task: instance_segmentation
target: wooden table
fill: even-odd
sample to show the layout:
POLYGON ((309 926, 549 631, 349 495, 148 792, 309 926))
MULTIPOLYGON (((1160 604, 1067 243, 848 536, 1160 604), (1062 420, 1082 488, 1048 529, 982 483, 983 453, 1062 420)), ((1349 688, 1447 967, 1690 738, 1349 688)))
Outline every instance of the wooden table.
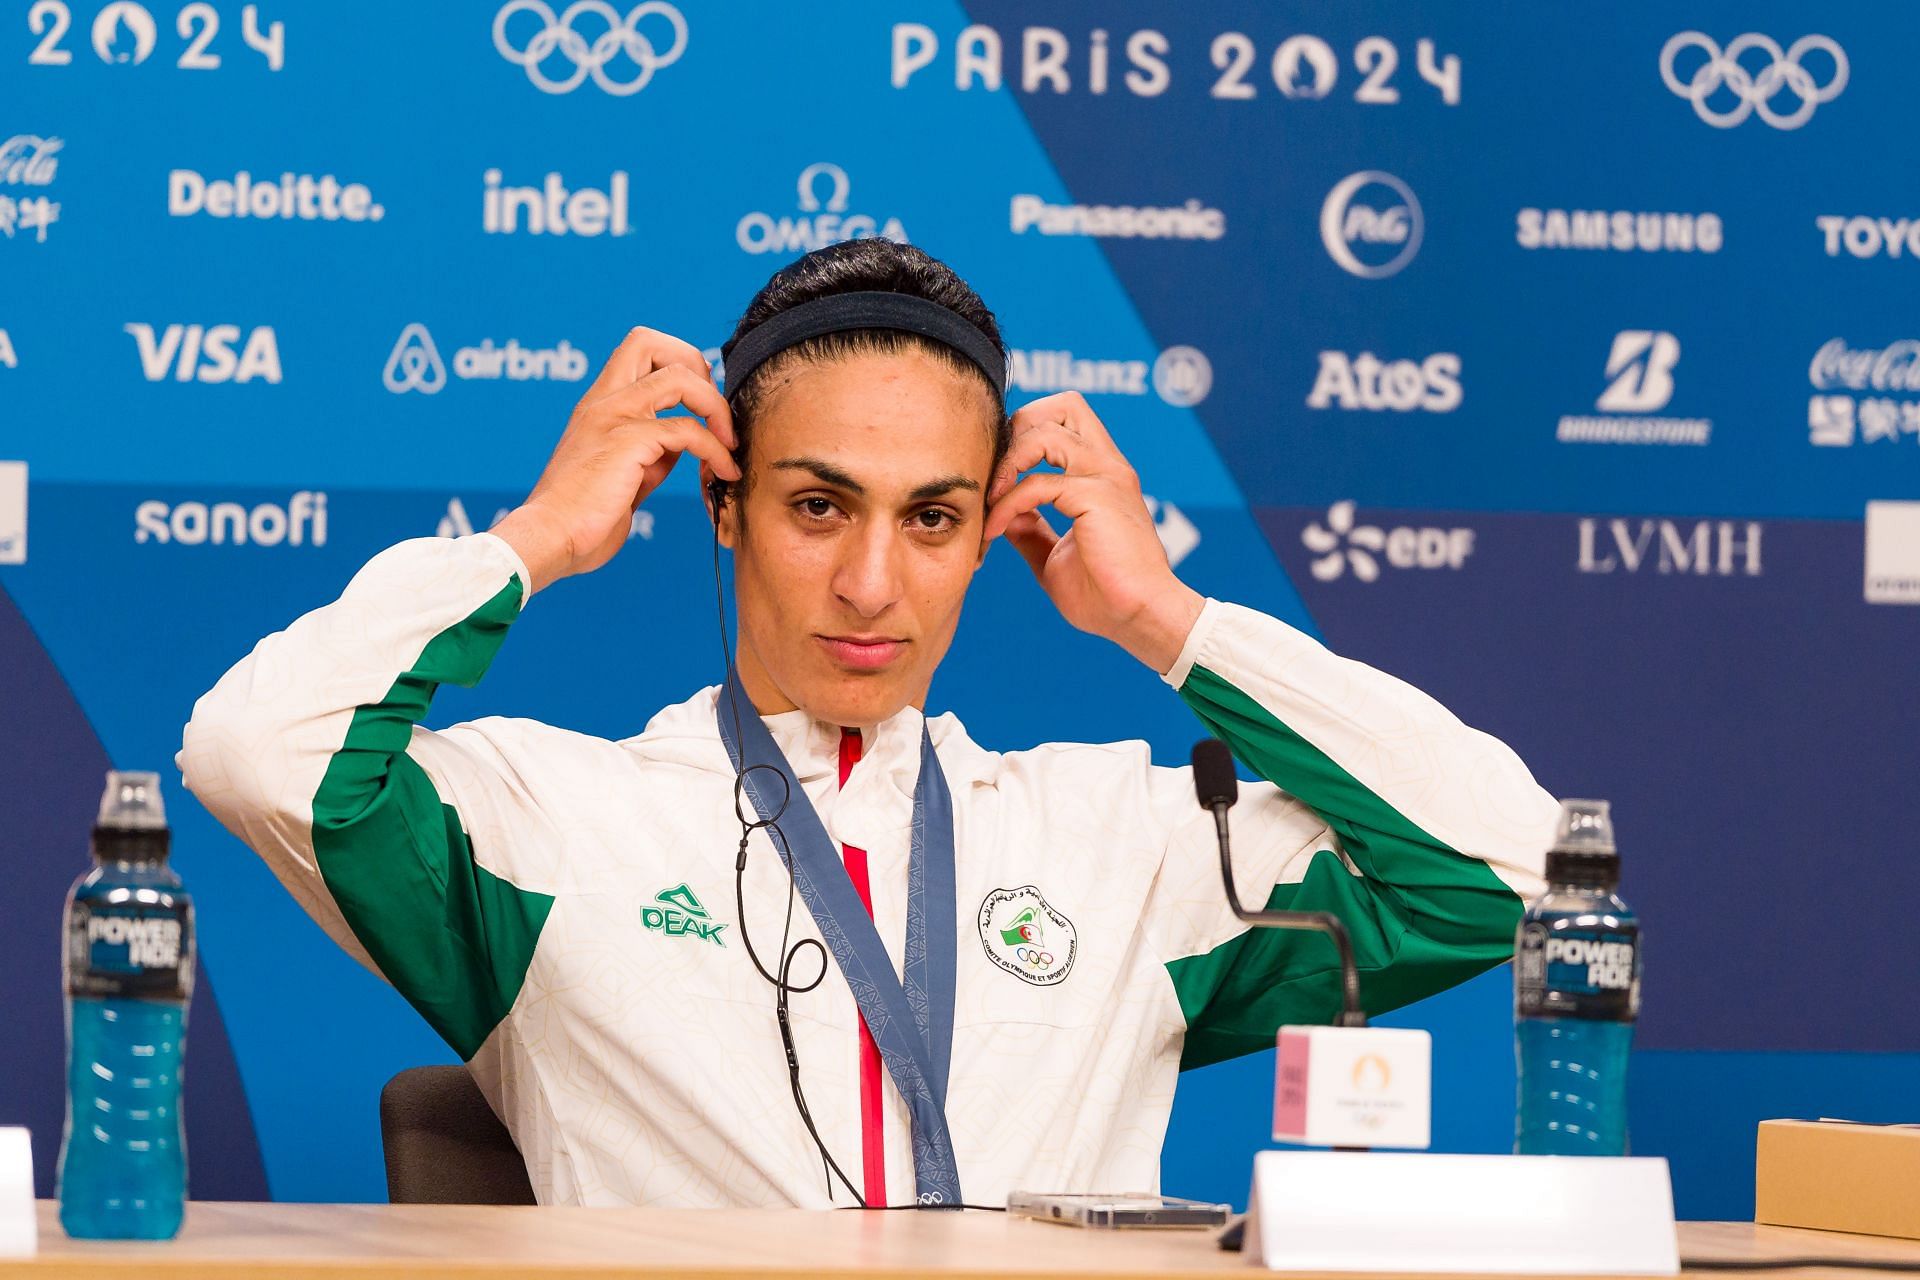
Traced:
MULTIPOLYGON (((284 1277, 368 1280, 498 1277, 644 1277, 918 1278, 1002 1280, 1007 1277, 1204 1277, 1246 1273, 1240 1255, 1218 1252, 1207 1232, 1097 1232, 1055 1226, 988 1213, 631 1210, 515 1207, 193 1203, 180 1238, 164 1243, 68 1241, 58 1226, 55 1205, 40 1203, 40 1256, 0 1263, 0 1278, 284 1277)), ((1733 1223, 1683 1223, 1679 1229, 1682 1256, 1737 1259, 1810 1254, 1920 1261, 1920 1242, 1733 1223)), ((1787 1277, 1842 1276, 1840 1271, 1798 1271, 1787 1277)))

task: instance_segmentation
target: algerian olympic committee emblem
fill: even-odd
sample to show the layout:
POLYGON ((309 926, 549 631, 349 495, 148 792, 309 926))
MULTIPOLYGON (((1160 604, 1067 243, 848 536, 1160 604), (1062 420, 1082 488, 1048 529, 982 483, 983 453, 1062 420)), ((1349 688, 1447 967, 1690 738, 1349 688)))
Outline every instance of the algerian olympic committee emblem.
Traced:
POLYGON ((1054 985, 1067 978, 1077 952, 1077 933, 1072 923, 1049 905, 1034 885, 1011 889, 996 889, 983 900, 978 917, 981 940, 991 962, 1034 986, 1054 985))

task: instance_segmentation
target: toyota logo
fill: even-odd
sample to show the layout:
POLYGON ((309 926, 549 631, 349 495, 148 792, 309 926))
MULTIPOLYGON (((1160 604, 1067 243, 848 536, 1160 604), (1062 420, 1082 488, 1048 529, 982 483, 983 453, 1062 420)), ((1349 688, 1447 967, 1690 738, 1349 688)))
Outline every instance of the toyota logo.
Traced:
POLYGON ((1801 37, 1784 52, 1772 38, 1753 32, 1736 37, 1723 52, 1711 38, 1695 30, 1674 35, 1662 49, 1659 65, 1663 81, 1673 94, 1689 100, 1700 120, 1718 128, 1733 128, 1753 113, 1778 130, 1798 129, 1810 118, 1818 104, 1834 100, 1847 85, 1850 64, 1842 48, 1826 35, 1812 34, 1801 37), (1803 55, 1815 50, 1826 53, 1833 63, 1832 74, 1825 85, 1815 85, 1813 74, 1802 64, 1803 55), (1676 73, 1676 63, 1681 52, 1697 46, 1707 57, 1684 82, 1676 73), (1707 102, 1724 86, 1738 101, 1724 112, 1710 108, 1707 102), (1798 100, 1792 111, 1782 114, 1774 109, 1773 99, 1785 88, 1798 100), (1769 62, 1754 72, 1739 60, 1754 49, 1766 53, 1769 62))
POLYGON ((568 94, 581 85, 589 74, 605 93, 627 97, 645 88, 657 70, 676 62, 685 50, 688 34, 684 15, 664 0, 646 0, 630 10, 624 18, 605 0, 576 0, 557 16, 544 0, 511 0, 497 12, 492 31, 495 48, 505 60, 522 67, 533 85, 548 94, 568 94), (672 27, 673 41, 663 52, 638 28, 642 18, 656 14, 672 27), (536 16, 543 25, 518 49, 508 37, 508 23, 522 11, 536 16), (575 28, 575 20, 584 14, 599 19, 606 27, 590 40, 575 28), (607 68, 621 54, 638 70, 627 79, 617 79, 607 68), (542 68, 556 54, 572 66, 562 79, 553 78, 542 68))

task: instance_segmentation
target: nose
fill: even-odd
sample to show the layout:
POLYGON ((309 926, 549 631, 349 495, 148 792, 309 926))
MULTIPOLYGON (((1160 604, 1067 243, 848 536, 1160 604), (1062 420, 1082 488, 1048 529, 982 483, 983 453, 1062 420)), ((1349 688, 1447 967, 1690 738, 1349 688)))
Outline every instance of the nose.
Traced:
POLYGON ((841 556, 833 578, 833 588, 837 596, 864 619, 875 619, 899 601, 904 593, 900 539, 887 521, 864 520, 858 522, 848 535, 840 540, 841 556))

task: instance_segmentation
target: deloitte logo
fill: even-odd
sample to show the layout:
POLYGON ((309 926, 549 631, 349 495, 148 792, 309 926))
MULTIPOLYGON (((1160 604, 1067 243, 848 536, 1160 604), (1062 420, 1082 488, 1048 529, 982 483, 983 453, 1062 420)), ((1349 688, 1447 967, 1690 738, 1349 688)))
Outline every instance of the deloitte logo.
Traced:
POLYGON ((765 212, 748 212, 736 224, 736 242, 742 251, 753 254, 775 253, 794 254, 808 252, 831 244, 863 238, 885 238, 898 243, 907 243, 907 234, 898 216, 849 212, 850 180, 842 167, 827 162, 817 162, 802 170, 797 181, 797 216, 776 216, 765 212))
POLYGON ((1072 351, 1012 349, 1008 353, 1008 383, 1011 388, 1027 392, 1050 393, 1074 391, 1084 394, 1107 394, 1144 396, 1150 387, 1165 403, 1177 407, 1191 407, 1203 401, 1211 391, 1212 368, 1205 354, 1188 345, 1165 348, 1151 365, 1146 361, 1078 358, 1072 351))
POLYGON ((1420 204, 1411 189, 1396 176, 1380 171, 1363 171, 1347 176, 1331 190, 1323 204, 1320 220, 1321 239, 1330 257, 1346 272, 1364 279, 1382 279, 1400 272, 1416 255, 1423 237, 1424 221, 1420 204))
POLYGON ((178 218, 203 214, 212 218, 295 219, 306 221, 380 221, 384 216, 384 207, 375 201, 367 185, 341 182, 332 174, 281 173, 277 179, 255 180, 247 170, 238 171, 231 180, 211 180, 191 169, 174 169, 168 175, 168 215, 178 218))
MULTIPOLYGON (((587 373, 587 360, 583 352, 563 339, 553 349, 526 348, 513 338, 500 345, 487 337, 478 345, 456 349, 452 369, 454 376, 463 380, 580 381, 587 373)), ((445 387, 449 372, 426 325, 415 321, 404 327, 383 369, 383 383, 394 395, 415 391, 434 395, 445 387)))

